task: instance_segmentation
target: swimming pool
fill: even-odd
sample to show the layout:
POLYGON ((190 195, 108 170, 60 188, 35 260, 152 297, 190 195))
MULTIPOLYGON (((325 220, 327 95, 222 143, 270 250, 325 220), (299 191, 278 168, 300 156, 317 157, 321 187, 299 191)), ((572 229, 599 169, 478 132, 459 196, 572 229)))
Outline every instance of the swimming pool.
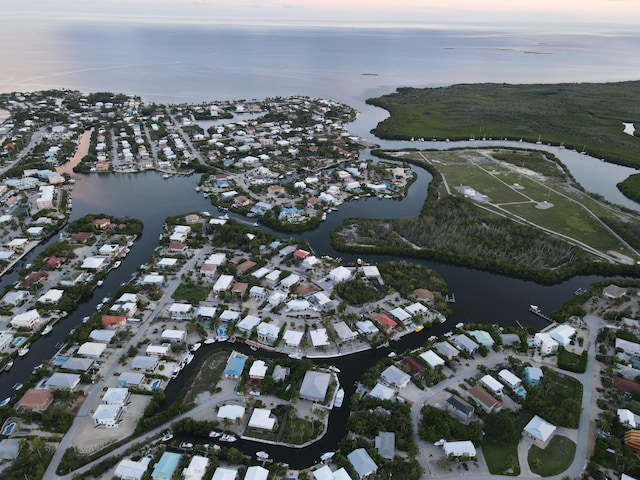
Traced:
POLYGON ((226 327, 219 327, 218 326, 217 331, 218 336, 225 336, 226 334, 226 327))
POLYGON ((61 366, 65 364, 69 359, 69 357, 67 356, 58 356, 54 358, 53 362, 54 366, 61 366))
POLYGON ((524 398, 526 395, 526 391, 524 387, 520 386, 515 391, 515 392, 519 397, 524 398))
POLYGON ((14 429, 16 428, 17 424, 16 422, 12 422, 7 425, 6 425, 2 431, 2 435, 6 436, 10 436, 14 429))
POLYGON ((13 345, 11 346, 17 347, 21 345, 26 339, 26 337, 19 336, 19 337, 14 338, 11 343, 13 345))
POLYGON ((157 379, 153 381, 150 386, 150 390, 152 390, 152 391, 158 388, 161 382, 161 380, 157 379))

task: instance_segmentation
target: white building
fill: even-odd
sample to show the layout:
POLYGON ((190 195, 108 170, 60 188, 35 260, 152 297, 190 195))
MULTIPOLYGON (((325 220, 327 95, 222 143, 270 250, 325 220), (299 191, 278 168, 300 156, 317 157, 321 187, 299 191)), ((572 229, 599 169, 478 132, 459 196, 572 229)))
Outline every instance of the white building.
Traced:
POLYGON ((13 318, 10 322, 10 325, 15 328, 27 328, 32 329, 39 325, 41 321, 41 318, 37 310, 33 309, 16 315, 13 318))
POLYGON ((206 472, 208 464, 208 458, 198 455, 192 456, 192 458, 187 468, 184 469, 182 473, 183 473, 184 480, 202 480, 206 472))
POLYGON ((96 426, 107 428, 117 428, 119 425, 123 411, 122 407, 115 405, 100 404, 96 407, 95 412, 92 416, 96 426))
POLYGON ((214 285, 213 287, 213 291, 217 293, 225 291, 229 289, 233 281, 233 276, 229 275, 221 275, 214 285))
POLYGON ((476 449, 471 441, 457 441, 453 442, 445 442, 443 446, 445 453, 446 457, 464 457, 475 458, 477 455, 476 449))
POLYGON ((549 336, 559 344, 559 345, 564 347, 570 344, 572 337, 576 334, 576 330, 572 327, 566 324, 560 324, 548 332, 549 336))
POLYGON ((107 347, 106 343, 90 342, 86 342, 81 345, 77 352, 76 351, 77 355, 86 357, 91 358, 98 358, 103 354, 107 347))
POLYGON ((343 266, 340 266, 335 268, 329 272, 329 278, 336 282, 341 282, 349 280, 352 277, 353 273, 351 270, 343 266))
POLYGON ((485 375, 480 379, 480 383, 487 388, 494 394, 500 397, 504 396, 503 395, 503 385, 494 378, 489 375, 485 375))
POLYGON ((128 404, 131 395, 128 389, 129 388, 109 387, 105 393, 102 399, 102 403, 109 405, 114 405, 122 407, 126 406, 128 404))
POLYGON ((499 379, 512 390, 515 390, 522 385, 522 380, 515 375, 511 372, 503 368, 498 374, 499 379))
POLYGON ((544 332, 540 332, 535 334, 534 339, 535 344, 540 350, 541 354, 548 355, 554 353, 558 348, 558 343, 552 339, 548 333, 544 332))
POLYGON ((180 343, 186 341, 187 332, 183 330, 166 329, 162 333, 161 339, 164 341, 168 341, 174 343, 180 343))
POLYGON ((525 427, 523 431, 523 435, 533 440, 535 444, 541 448, 545 448, 553 435, 555 433, 556 427, 540 417, 535 415, 529 423, 525 427))
POLYGON ((91 270, 97 270, 101 268, 109 262, 107 257, 96 256, 92 256, 84 259, 84 260, 81 266, 82 269, 91 270))
POLYGON ((431 368, 435 368, 439 366, 445 366, 445 361, 440 357, 432 350, 428 350, 428 351, 421 353, 420 356, 428 365, 431 368))
POLYGON ((273 431, 276 426, 277 420, 275 416, 272 416, 271 411, 267 409, 255 408, 252 414, 248 423, 248 427, 259 430, 269 431, 273 431))
POLYGON ((223 405, 218 409, 217 418, 221 420, 227 419, 234 422, 239 418, 243 418, 245 414, 245 407, 238 405, 223 405))

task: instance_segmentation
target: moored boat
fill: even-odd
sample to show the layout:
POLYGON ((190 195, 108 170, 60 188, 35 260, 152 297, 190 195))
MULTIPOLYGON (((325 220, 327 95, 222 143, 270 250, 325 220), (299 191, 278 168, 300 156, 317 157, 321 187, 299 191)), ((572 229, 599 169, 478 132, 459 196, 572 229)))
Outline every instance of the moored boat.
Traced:
POLYGON ((237 441, 237 437, 231 434, 222 434, 219 438, 220 441, 224 442, 228 442, 230 443, 235 442, 237 441))
POLYGON ((53 329, 52 325, 48 324, 44 327, 44 328, 41 334, 44 335, 50 334, 53 329))
POLYGON ((337 391, 335 399, 334 406, 339 408, 340 407, 342 406, 344 399, 344 389, 341 388, 337 391))
POLYGON ((22 357, 26 355, 29 351, 29 346, 27 345, 25 345, 18 350, 18 356, 22 357))

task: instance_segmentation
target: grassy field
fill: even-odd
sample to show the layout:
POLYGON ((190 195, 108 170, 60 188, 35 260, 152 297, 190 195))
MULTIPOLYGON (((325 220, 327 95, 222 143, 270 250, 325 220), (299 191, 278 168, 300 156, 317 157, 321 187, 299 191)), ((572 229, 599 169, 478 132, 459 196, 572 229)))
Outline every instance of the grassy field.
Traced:
POLYGON ((193 284, 189 284, 181 283, 176 289, 172 297, 172 298, 176 300, 180 300, 196 305, 200 302, 206 300, 208 296, 209 290, 207 287, 199 286, 193 284))
POLYGON ((376 98, 368 99, 367 102, 390 111, 390 117, 379 123, 374 132, 379 138, 396 139, 422 138, 431 139, 508 138, 512 140, 540 141, 578 150, 608 161, 634 167, 640 166, 640 141, 623 132, 623 122, 640 122, 640 81, 627 82, 594 84, 543 84, 523 85, 495 84, 463 84, 440 88, 400 88, 395 93, 376 98))
POLYGON ((497 443, 489 441, 483 441, 481 445, 482 452, 488 467, 491 474, 498 475, 503 475, 518 476, 520 473, 520 468, 517 461, 518 455, 517 448, 517 444, 509 444, 497 443), (505 473, 509 468, 513 469, 511 473, 505 473))
POLYGON ((425 152, 421 155, 413 153, 410 156, 418 161, 425 157, 441 172, 453 194, 458 186, 468 186, 489 198, 481 204, 512 219, 521 218, 538 226, 566 236, 600 251, 605 252, 612 250, 630 256, 634 255, 594 216, 586 210, 591 209, 597 216, 611 216, 613 211, 592 199, 579 190, 569 188, 566 181, 559 183, 558 179, 547 178, 527 168, 524 153, 522 165, 516 165, 495 160, 491 155, 491 150, 483 151, 463 150, 450 152, 425 152), (546 209, 537 208, 543 201, 554 205, 546 209))
POLYGON ((528 462, 532 472, 544 477, 560 474, 566 470, 571 464, 575 455, 576 448, 576 444, 564 436, 555 435, 544 450, 536 446, 532 446, 529 451, 528 458, 528 462))

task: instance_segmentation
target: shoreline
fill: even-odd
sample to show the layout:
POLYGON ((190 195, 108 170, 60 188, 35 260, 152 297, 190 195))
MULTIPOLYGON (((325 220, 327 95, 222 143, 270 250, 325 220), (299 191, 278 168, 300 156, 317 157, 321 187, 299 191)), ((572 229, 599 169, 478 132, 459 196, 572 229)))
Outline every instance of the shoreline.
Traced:
POLYGON ((55 171, 60 174, 65 174, 73 175, 73 168, 78 165, 81 161, 88 153, 94 128, 89 129, 91 130, 86 130, 81 136, 78 142, 78 147, 73 156, 69 158, 67 162, 55 168, 55 171))

